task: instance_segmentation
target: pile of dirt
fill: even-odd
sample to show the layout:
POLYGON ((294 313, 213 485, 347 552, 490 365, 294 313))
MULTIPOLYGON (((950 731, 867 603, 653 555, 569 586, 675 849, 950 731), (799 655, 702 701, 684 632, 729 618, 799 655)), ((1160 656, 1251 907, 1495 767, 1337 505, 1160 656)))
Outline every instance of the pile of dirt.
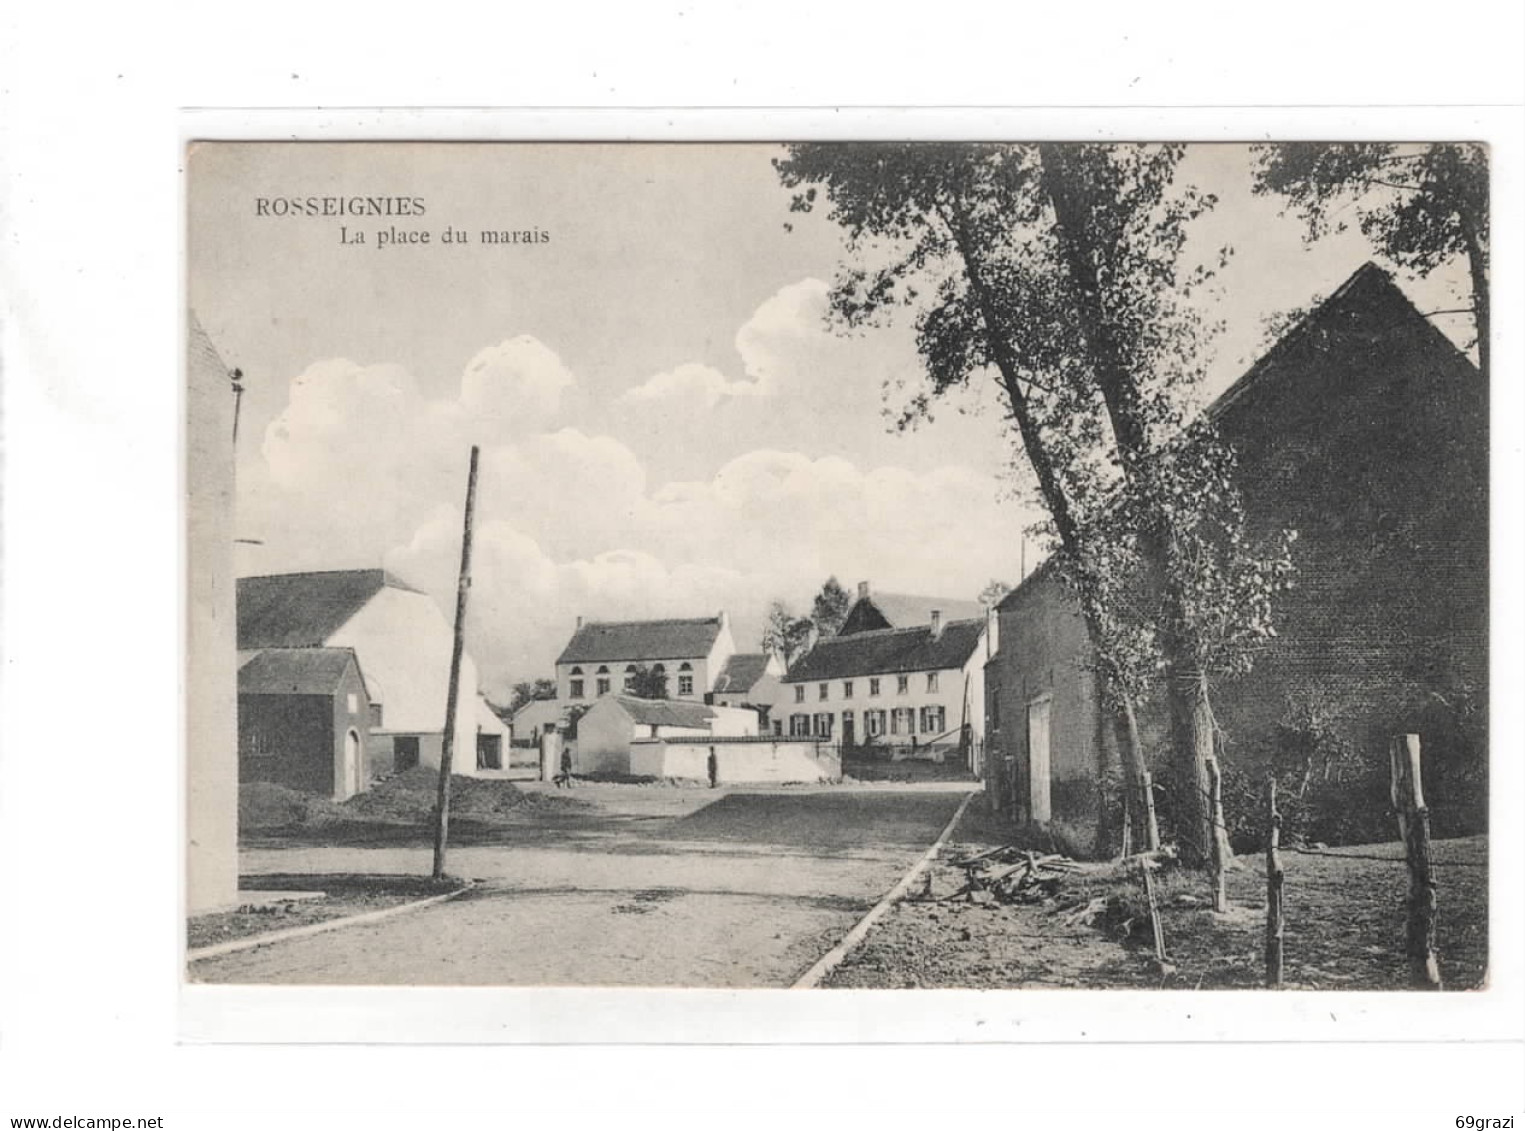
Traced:
POLYGON ((254 781, 239 783, 239 828, 246 831, 296 828, 332 816, 338 807, 323 798, 274 783, 254 781))
MULTIPOLYGON (((427 822, 432 820, 438 793, 439 778, 437 770, 426 767, 416 767, 390 778, 351 798, 338 807, 347 815, 405 823, 427 822)), ((525 803, 527 796, 510 781, 478 779, 452 774, 450 815, 456 819, 490 821, 504 817, 525 803)))

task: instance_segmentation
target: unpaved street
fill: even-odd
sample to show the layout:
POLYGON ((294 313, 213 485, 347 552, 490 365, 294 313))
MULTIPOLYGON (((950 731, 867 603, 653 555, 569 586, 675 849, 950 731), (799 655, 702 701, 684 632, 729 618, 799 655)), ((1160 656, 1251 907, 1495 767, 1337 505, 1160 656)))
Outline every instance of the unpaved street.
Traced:
MULTIPOLYGON (((451 852, 450 872, 482 882, 463 898, 373 925, 355 927, 199 962, 190 969, 193 981, 242 983, 353 984, 787 986, 826 952, 932 843, 968 790, 968 785, 715 791, 596 785, 576 792, 593 805, 585 812, 542 814, 451 852)), ((402 845, 267 847, 246 849, 241 862, 247 886, 257 886, 257 873, 427 873, 430 849, 421 842, 402 845)))

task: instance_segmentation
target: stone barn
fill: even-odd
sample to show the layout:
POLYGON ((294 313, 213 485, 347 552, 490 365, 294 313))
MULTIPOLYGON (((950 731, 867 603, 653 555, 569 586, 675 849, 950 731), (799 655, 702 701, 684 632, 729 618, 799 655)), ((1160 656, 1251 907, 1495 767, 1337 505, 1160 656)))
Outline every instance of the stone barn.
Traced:
POLYGON ((302 649, 270 649, 241 655, 238 673, 239 780, 270 782, 341 801, 365 789, 370 779, 365 754, 372 705, 353 650, 338 648, 306 648, 302 649))

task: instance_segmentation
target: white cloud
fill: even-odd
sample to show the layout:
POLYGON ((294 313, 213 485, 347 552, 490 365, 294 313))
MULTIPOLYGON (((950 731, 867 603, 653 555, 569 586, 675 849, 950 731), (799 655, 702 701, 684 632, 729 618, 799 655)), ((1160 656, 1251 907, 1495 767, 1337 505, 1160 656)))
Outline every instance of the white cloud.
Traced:
POLYGON ((732 381, 719 371, 711 367, 695 363, 688 363, 654 375, 642 384, 625 391, 618 400, 623 403, 659 402, 677 399, 693 402, 712 408, 727 397, 755 397, 765 395, 767 391, 762 382, 740 380, 732 381))
POLYGON ((714 367, 690 362, 656 374, 621 394, 618 403, 675 402, 712 409, 724 402, 735 399, 775 396, 812 368, 799 362, 835 342, 827 324, 828 286, 819 279, 809 278, 787 285, 763 302, 736 334, 734 344, 742 363, 744 378, 732 379, 714 367))

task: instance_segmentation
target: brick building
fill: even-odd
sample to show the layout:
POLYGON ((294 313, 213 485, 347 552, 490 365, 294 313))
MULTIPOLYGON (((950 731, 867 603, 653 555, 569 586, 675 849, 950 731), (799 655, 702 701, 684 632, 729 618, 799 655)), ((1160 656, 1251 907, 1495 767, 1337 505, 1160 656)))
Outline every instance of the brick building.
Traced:
MULTIPOLYGON (((1478 369, 1412 305, 1385 273, 1369 263, 1294 328, 1208 409, 1239 459, 1239 485, 1252 529, 1293 529, 1294 586, 1275 605, 1277 637, 1263 645, 1250 674, 1218 683, 1213 691, 1225 777, 1250 783, 1284 755, 1292 721, 1301 712, 1318 711, 1350 745, 1349 765, 1335 768, 1338 780, 1350 782, 1352 806, 1368 799, 1378 814, 1387 735, 1418 731, 1426 749, 1425 789, 1439 831, 1472 831, 1486 823, 1488 568, 1488 389, 1478 369)), ((1089 640, 1075 602, 1050 569, 1042 566, 999 604, 1000 647, 987 667, 987 723, 996 791, 1019 819, 1047 824, 1080 851, 1104 850, 1114 821, 1103 784, 1117 773, 1118 759, 1089 668, 1089 640)), ((1162 764, 1169 735, 1158 703, 1145 705, 1145 742, 1152 768, 1162 764)))

